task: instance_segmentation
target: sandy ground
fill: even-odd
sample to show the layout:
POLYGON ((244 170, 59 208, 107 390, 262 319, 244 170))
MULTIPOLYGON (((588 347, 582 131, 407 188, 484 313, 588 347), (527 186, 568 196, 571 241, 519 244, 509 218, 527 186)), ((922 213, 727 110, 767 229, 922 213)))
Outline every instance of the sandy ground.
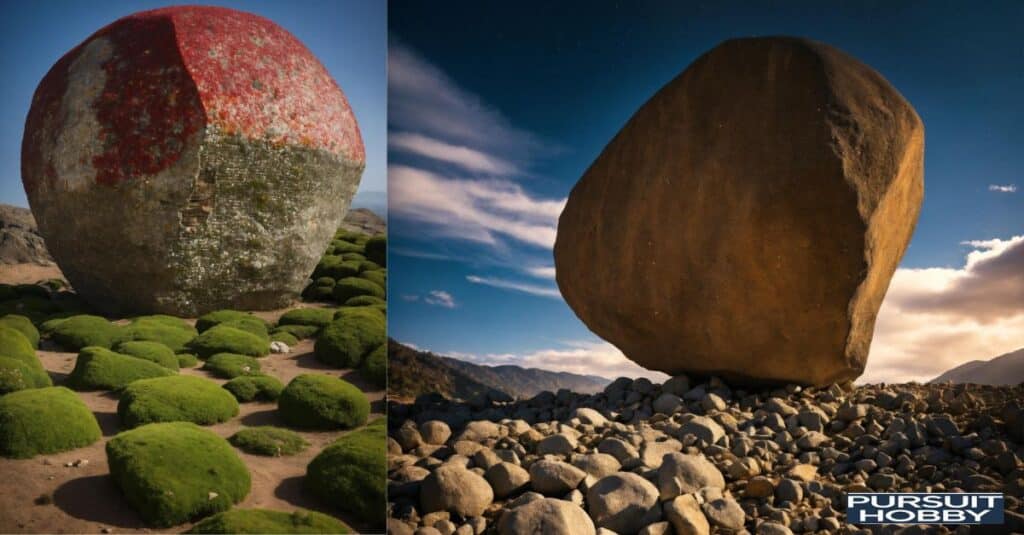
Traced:
POLYGON ((14 284, 33 283, 42 280, 54 278, 64 278, 60 270, 56 265, 52 265, 46 266, 34 264, 0 264, 0 283, 14 284))
MULTIPOLYGON (((103 432, 103 439, 90 446, 61 453, 20 460, 0 458, 0 533, 111 533, 134 532, 179 533, 189 528, 190 524, 160 530, 146 528, 137 514, 126 502, 110 477, 104 448, 107 441, 121 430, 116 412, 118 400, 114 394, 105 392, 79 392, 79 396, 95 414, 103 432), (89 463, 75 468, 64 465, 81 460, 89 463)), ((250 455, 236 450, 249 469, 252 477, 252 491, 236 508, 264 508, 287 511, 303 508, 331 514, 358 530, 361 524, 352 518, 326 508, 318 500, 304 492, 302 482, 308 464, 324 446, 342 436, 345 432, 300 432, 311 446, 298 455, 287 457, 269 457, 250 455)), ((273 355, 260 359, 263 372, 276 377, 285 384, 300 373, 318 373, 339 376, 361 388, 371 400, 371 419, 385 415, 385 391, 372 385, 353 370, 338 370, 324 366, 313 357, 313 340, 304 340, 286 355, 273 355)), ((241 403, 240 414, 230 421, 207 428, 226 438, 245 426, 270 425, 284 426, 276 411, 276 403, 241 403)), ((76 354, 39 350, 37 354, 57 385, 62 384, 74 366, 76 354)), ((0 266, 0 282, 30 282, 61 275, 55 268, 10 270, 8 266, 0 266), (13 271, 17 276, 8 277, 13 271)), ((184 369, 180 373, 205 377, 222 384, 226 382, 199 369, 201 363, 196 368, 184 369)), ((285 310, 255 313, 261 317, 275 321, 285 310)))

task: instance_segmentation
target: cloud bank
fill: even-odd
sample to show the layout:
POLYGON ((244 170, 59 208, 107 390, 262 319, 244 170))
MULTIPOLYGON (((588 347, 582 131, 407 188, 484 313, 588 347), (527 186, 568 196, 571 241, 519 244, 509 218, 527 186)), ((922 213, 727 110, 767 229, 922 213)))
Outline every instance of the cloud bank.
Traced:
POLYGON ((989 191, 997 192, 1002 193, 1014 193, 1017 191, 1017 187, 1013 184, 1005 185, 990 184, 988 188, 989 191))
POLYGON ((662 382, 668 379, 667 375, 654 371, 646 370, 628 359, 612 344, 605 342, 583 341, 567 341, 557 347, 538 350, 526 353, 486 354, 482 355, 463 353, 450 353, 449 356, 474 363, 492 366, 501 365, 515 365, 530 368, 539 368, 547 370, 573 373, 583 375, 595 375, 611 379, 624 376, 629 377, 647 377, 653 381, 662 382))

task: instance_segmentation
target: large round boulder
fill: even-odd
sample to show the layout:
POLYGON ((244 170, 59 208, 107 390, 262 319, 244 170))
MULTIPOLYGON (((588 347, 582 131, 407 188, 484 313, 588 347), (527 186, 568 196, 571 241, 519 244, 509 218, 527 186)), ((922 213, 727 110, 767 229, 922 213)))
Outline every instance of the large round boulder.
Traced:
POLYGON ((22 178, 35 219, 51 253, 74 288, 94 305, 107 312, 157 311, 190 317, 217 308, 265 309, 282 307, 298 294, 337 228, 356 189, 365 163, 364 147, 354 115, 340 88, 310 51, 292 35, 268 19, 220 7, 177 6, 132 14, 105 26, 61 58, 39 83, 27 118, 22 149, 22 178))
POLYGON ((572 190, 560 219, 554 251, 558 284, 564 298, 586 325, 644 367, 672 374, 717 374, 735 382, 824 384, 859 377, 866 364, 877 311, 913 231, 923 197, 923 124, 912 107, 881 75, 854 58, 827 45, 799 38, 772 37, 728 40, 702 56, 640 108, 603 151, 572 190))

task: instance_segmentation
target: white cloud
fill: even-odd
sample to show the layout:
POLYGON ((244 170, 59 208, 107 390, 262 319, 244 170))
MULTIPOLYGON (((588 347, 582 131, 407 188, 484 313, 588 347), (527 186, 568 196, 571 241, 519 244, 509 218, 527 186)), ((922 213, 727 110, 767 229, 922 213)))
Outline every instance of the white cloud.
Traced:
POLYGON ((965 244, 972 247, 962 268, 897 269, 877 319, 870 357, 862 382, 899 382, 912 380, 927 381, 953 367, 972 360, 985 360, 1024 347, 1024 235, 1005 240, 972 241, 965 244))
POLYGON ((561 299, 561 295, 558 289, 554 287, 531 284, 491 277, 482 277, 474 275, 470 275, 465 278, 472 283, 490 286, 503 289, 515 291, 548 298, 561 299))
POLYGON ((644 369, 624 356, 616 347, 608 342, 582 341, 566 341, 559 347, 542 349, 520 354, 510 353, 481 355, 462 353, 448 353, 452 357, 480 364, 492 366, 503 365, 515 365, 528 368, 534 368, 585 375, 595 375, 611 379, 619 377, 646 377, 659 382, 667 380, 668 376, 662 373, 644 369))
POLYGON ((525 192, 519 185, 507 180, 463 180, 450 178, 417 168, 399 165, 389 167, 389 211, 393 214, 406 217, 428 225, 437 235, 499 246, 499 235, 533 246, 551 248, 554 243, 558 217, 566 200, 538 199, 525 192))
POLYGON ((554 266, 534 266, 525 268, 525 272, 530 275, 539 278, 551 279, 554 280, 556 275, 556 271, 554 266))
POLYGON ((989 191, 1004 193, 1014 193, 1017 191, 1017 187, 1013 184, 1003 185, 991 184, 988 188, 989 191))
POLYGON ((511 175, 519 172, 514 165, 499 158, 465 146, 456 145, 418 134, 400 133, 389 134, 388 139, 389 148, 407 152, 443 162, 452 164, 469 171, 494 175, 511 175))
POLYGON ((445 291, 437 290, 433 290, 424 299, 425 303, 446 308, 455 308, 456 306, 455 300, 451 294, 445 291))

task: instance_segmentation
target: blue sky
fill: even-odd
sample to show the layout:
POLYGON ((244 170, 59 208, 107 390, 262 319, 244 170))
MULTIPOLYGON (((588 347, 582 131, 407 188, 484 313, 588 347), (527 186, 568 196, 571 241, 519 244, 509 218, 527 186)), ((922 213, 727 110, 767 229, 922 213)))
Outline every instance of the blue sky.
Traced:
MULTIPOLYGON (((203 1, 204 5, 217 5, 252 12, 273 20, 296 36, 318 57, 342 88, 358 120, 366 149, 367 165, 357 197, 374 206, 381 204, 379 192, 386 190, 386 82, 387 12, 385 3, 376 0, 254 1, 203 1)), ((183 2, 135 0, 85 2, 49 0, 29 3, 4 0, 0 29, 0 70, 5 75, 0 90, 0 203, 28 206, 20 180, 20 148, 25 119, 35 87, 52 65, 65 53, 104 25, 131 13, 183 2)))
POLYGON ((389 12, 389 145, 391 240, 390 332, 398 341, 484 363, 511 363, 608 375, 641 373, 585 328, 556 294, 550 249, 560 206, 577 179, 626 120, 652 94, 702 53, 729 37, 783 34, 805 36, 832 44, 877 69, 916 107, 926 126, 925 199, 917 229, 880 315, 866 380, 927 379, 962 361, 990 357, 1024 346, 1024 191, 1023 143, 1024 48, 1018 38, 1024 23, 1024 3, 988 2, 983 10, 964 2, 601 2, 530 7, 514 4, 447 2, 443 9, 422 2, 392 1, 389 12))

